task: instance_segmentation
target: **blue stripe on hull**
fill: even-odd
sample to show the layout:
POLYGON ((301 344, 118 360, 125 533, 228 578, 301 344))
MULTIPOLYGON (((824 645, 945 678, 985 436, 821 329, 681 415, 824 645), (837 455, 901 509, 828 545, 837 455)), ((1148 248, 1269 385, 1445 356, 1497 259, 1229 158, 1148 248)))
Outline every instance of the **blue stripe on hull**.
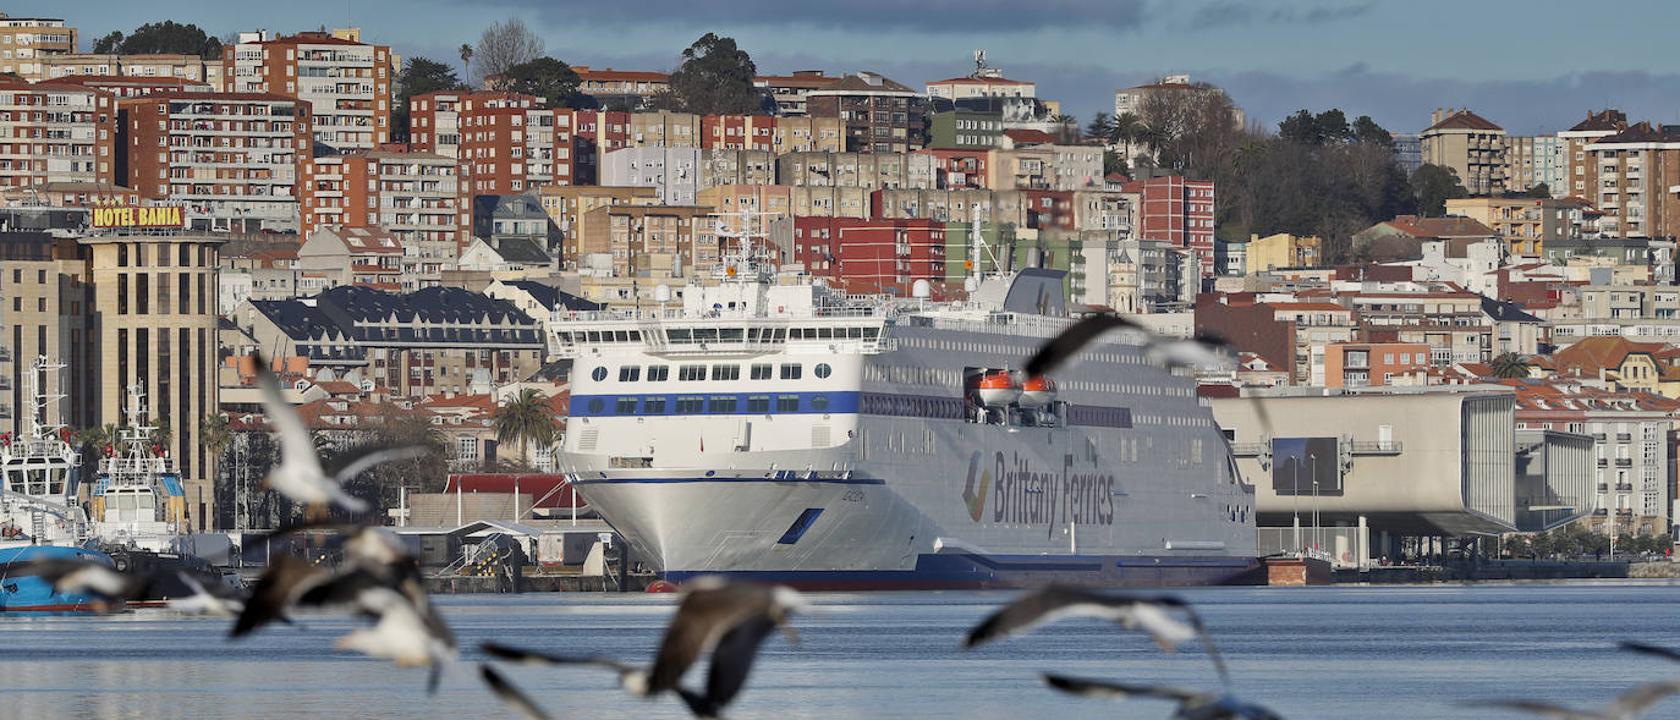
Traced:
POLYGON ((79 548, 58 546, 25 546, 21 547, 0 549, 0 611, 9 612, 91 613, 96 611, 92 605, 92 598, 83 594, 68 594, 55 591, 50 583, 37 576, 12 574, 9 569, 37 560, 56 559, 86 559, 111 563, 109 556, 101 552, 79 548))
POLYGON ((856 571, 666 571, 664 578, 677 584, 704 575, 719 575, 758 582, 784 584, 803 590, 826 591, 969 589, 994 589, 1031 587, 1054 583, 1093 587, 1155 587, 1263 584, 1265 568, 1257 558, 1212 556, 1196 557, 1084 556, 992 556, 941 554, 919 556, 914 570, 856 571))

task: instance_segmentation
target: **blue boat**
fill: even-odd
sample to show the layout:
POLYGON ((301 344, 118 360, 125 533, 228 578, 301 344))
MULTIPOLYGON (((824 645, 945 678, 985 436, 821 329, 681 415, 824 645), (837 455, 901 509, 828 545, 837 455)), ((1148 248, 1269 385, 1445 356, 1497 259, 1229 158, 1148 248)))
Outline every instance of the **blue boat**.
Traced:
POLYGON ((81 558, 113 563, 108 554, 84 547, 89 531, 86 515, 77 502, 74 471, 80 461, 66 428, 49 420, 51 406, 63 398, 50 392, 49 374, 63 369, 40 356, 31 364, 29 382, 26 433, 17 438, 8 433, 0 434, 0 612, 97 612, 87 596, 58 593, 43 578, 15 573, 34 561, 81 558))
POLYGON ((50 583, 36 575, 13 575, 10 570, 38 560, 77 559, 98 561, 109 565, 113 562, 109 556, 96 550, 52 545, 22 546, 0 549, 0 612, 91 613, 117 609, 104 605, 96 605, 92 598, 84 594, 62 593, 55 591, 50 583))

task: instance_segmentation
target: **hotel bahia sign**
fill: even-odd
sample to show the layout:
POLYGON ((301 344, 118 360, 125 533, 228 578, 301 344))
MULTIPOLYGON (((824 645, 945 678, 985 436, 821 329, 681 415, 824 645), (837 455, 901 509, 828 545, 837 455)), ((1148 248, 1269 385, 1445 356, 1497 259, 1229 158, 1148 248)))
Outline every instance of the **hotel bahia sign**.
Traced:
POLYGON ((91 208, 93 227, 103 229, 118 228, 167 229, 177 229, 186 225, 182 206, 108 206, 91 208))

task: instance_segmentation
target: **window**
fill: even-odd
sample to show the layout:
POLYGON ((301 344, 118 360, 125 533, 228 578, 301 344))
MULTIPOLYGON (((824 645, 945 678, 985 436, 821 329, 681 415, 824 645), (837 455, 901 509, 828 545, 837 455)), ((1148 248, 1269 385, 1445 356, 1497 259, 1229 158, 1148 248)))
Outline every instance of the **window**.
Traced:
POLYGON ((712 367, 711 376, 712 380, 739 380, 740 368, 738 365, 717 365, 712 367))
POLYGON ((594 381, 599 382, 604 381, 608 375, 608 371, 606 367, 602 366, 596 366, 591 373, 591 377, 594 381))
POLYGON ((705 380, 706 376, 706 366, 702 365, 683 365, 679 367, 679 380, 684 381, 698 381, 705 380))
POLYGON ((830 365, 826 363, 818 363, 814 369, 814 373, 818 379, 826 379, 833 373, 830 365))
POLYGON ((465 461, 476 461, 478 458, 478 445, 476 439, 472 437, 459 437, 456 441, 456 455, 457 459, 465 461))
POLYGON ((736 412, 737 404, 737 399, 733 396, 714 396, 710 398, 709 408, 709 412, 716 414, 732 414, 736 412))
POLYGON ((811 398, 810 405, 812 410, 818 412, 826 412, 828 407, 829 401, 826 395, 816 395, 811 398))
POLYGON ((623 382, 633 382, 640 380, 641 366, 624 366, 619 369, 618 381, 623 382))
POLYGON ((668 380, 669 372, 668 366, 660 365, 650 365, 647 369, 647 379, 651 382, 662 382, 668 380))
POLYGON ((767 414, 770 410, 770 400, 769 396, 749 396, 747 400, 747 412, 755 414, 767 414))
POLYGON ((705 399, 702 397, 678 397, 675 406, 676 413, 681 414, 698 414, 704 412, 704 407, 705 399))
POLYGON ((619 397, 616 402, 616 415, 632 415, 636 413, 638 401, 635 397, 619 397))
POLYGON ((769 364, 753 364, 750 369, 750 376, 752 380, 767 380, 772 378, 773 374, 773 367, 769 364))
POLYGON ((593 415, 601 413, 604 407, 604 403, 602 399, 597 397, 598 398, 592 398, 588 401, 587 406, 588 412, 593 415))
POLYGON ((784 413, 799 412, 799 397, 796 395, 778 395, 776 401, 776 411, 784 413))
POLYGON ((799 364, 782 364, 780 367, 780 378, 784 380, 797 380, 801 378, 803 366, 799 364))
POLYGON ((661 415, 665 413, 666 401, 665 397, 650 397, 644 399, 642 403, 642 413, 646 415, 661 415))

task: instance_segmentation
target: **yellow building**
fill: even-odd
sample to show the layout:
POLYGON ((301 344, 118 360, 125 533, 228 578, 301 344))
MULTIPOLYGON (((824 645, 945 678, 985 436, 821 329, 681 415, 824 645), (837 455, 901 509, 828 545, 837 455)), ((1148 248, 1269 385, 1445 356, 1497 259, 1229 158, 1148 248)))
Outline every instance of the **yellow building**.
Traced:
POLYGON ((1542 257, 1546 241, 1561 240, 1569 237, 1571 225, 1570 215, 1573 205, 1564 201, 1546 198, 1473 197, 1446 200, 1446 214, 1471 218, 1491 228, 1505 240, 1511 255, 1530 258, 1542 257))
POLYGON ((12 73, 32 82, 49 79, 42 59, 76 52, 78 36, 76 28, 66 26, 64 19, 49 18, 12 17, 0 12, 0 73, 12 73))
POLYGON ((1322 263, 1322 239, 1317 236, 1298 236, 1285 233, 1280 233, 1261 238, 1253 234, 1246 246, 1246 273, 1253 274, 1279 269, 1316 267, 1322 263))
POLYGON ((577 268, 578 252, 577 238, 582 231, 582 217, 595 208, 619 205, 648 206, 660 204, 658 189, 654 187, 626 187, 612 186, 548 185, 539 189, 539 203, 561 233, 563 266, 569 269, 577 268))

